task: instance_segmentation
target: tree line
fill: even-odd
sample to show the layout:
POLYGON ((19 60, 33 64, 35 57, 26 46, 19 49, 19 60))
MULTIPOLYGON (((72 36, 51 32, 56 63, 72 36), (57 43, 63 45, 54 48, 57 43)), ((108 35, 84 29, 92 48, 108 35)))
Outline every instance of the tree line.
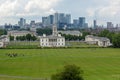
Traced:
POLYGON ((37 29, 36 33, 40 36, 44 35, 42 34, 51 35, 52 33, 52 29, 50 28, 41 28, 37 29))
MULTIPOLYGON (((33 35, 29 34, 28 34, 24 36, 17 36, 16 39, 18 41, 33 41, 37 40, 37 37, 33 35)), ((14 36, 10 36, 10 41, 14 41, 15 39, 15 37, 14 36)))
POLYGON ((78 41, 86 39, 85 38, 85 36, 91 34, 88 32, 84 32, 83 31, 82 36, 70 35, 68 35, 60 33, 63 37, 64 36, 67 41, 73 41, 71 40, 77 41, 78 39, 78 41))

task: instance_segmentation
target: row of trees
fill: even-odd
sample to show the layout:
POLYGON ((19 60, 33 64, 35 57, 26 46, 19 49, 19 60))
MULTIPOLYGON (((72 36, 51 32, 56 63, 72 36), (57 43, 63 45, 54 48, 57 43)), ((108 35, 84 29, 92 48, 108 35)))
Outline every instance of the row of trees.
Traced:
POLYGON ((113 45, 113 47, 118 48, 120 48, 120 33, 111 32, 107 30, 105 30, 101 32, 98 36, 102 37, 106 37, 110 39, 110 40, 113 45))
POLYGON ((44 29, 40 28, 38 29, 36 30, 38 31, 36 31, 39 36, 40 34, 40 36, 44 34, 49 35, 53 34, 52 33, 52 29, 50 28, 42 28, 44 29))
POLYGON ((83 35, 82 36, 70 35, 63 34, 62 33, 59 34, 62 34, 63 37, 64 36, 67 41, 75 40, 73 41, 78 40, 84 40, 85 38, 85 36, 91 34, 88 32, 84 32, 82 33, 83 35))
POLYGON ((74 41, 78 40, 82 40, 82 37, 80 36, 70 35, 62 34, 62 36, 64 36, 67 41, 71 41, 74 40, 74 41))
MULTIPOLYGON (((18 41, 33 41, 37 40, 37 37, 33 35, 33 36, 30 34, 25 35, 27 36, 17 36, 16 39, 18 41)), ((14 36, 10 36, 10 41, 14 41, 15 36, 14 38, 14 36)))

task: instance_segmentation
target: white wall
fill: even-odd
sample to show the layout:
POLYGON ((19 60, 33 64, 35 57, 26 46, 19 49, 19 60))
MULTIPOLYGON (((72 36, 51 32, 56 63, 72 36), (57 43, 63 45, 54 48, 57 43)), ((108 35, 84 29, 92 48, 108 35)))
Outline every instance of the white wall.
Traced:
POLYGON ((4 43, 2 42, 0 42, 0 48, 4 47, 4 43))
POLYGON ((65 39, 63 38, 57 38, 57 42, 49 42, 49 38, 40 38, 40 46, 45 47, 64 47, 65 45, 65 39))

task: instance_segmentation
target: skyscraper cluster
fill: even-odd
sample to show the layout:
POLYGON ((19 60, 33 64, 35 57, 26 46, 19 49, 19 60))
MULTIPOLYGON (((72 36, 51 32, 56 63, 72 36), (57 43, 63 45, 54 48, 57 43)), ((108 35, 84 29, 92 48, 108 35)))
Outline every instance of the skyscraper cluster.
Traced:
POLYGON ((73 22, 73 27, 77 28, 78 29, 83 29, 88 28, 88 23, 86 23, 86 18, 84 17, 79 17, 79 19, 74 19, 73 22))
POLYGON ((38 28, 47 28, 45 27, 49 28, 53 28, 52 27, 54 24, 57 25, 58 30, 59 29, 65 29, 63 30, 68 29, 77 29, 75 30, 81 29, 85 29, 90 28, 97 29, 106 28, 111 30, 115 28, 119 28, 120 26, 120 24, 113 24, 113 22, 109 22, 105 23, 107 24, 106 26, 102 25, 98 25, 97 21, 96 19, 91 22, 93 22, 91 26, 87 24, 89 23, 86 21, 86 17, 78 17, 77 19, 73 19, 73 20, 72 22, 71 15, 72 14, 61 13, 57 13, 56 11, 56 13, 46 16, 42 17, 42 22, 37 22, 34 20, 32 20, 28 23, 26 23, 26 19, 22 18, 19 18, 21 19, 17 22, 19 23, 14 25, 10 24, 6 24, 5 23, 4 28, 8 30, 12 30, 13 28, 13 30, 26 29, 34 30, 38 28))
POLYGON ((48 17, 42 17, 42 22, 44 27, 49 27, 54 24, 57 24, 58 28, 60 28, 60 29, 66 26, 69 26, 71 23, 71 15, 70 14, 60 13, 55 13, 55 14, 47 16, 48 17))

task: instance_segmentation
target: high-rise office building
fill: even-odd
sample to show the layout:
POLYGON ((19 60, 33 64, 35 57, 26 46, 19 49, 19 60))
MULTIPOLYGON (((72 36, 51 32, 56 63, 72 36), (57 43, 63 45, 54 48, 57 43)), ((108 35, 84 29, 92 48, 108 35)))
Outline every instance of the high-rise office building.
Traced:
POLYGON ((66 22, 67 24, 71 24, 71 15, 70 14, 66 14, 66 22))
POLYGON ((71 15, 69 14, 59 13, 55 13, 54 16, 54 24, 57 24, 58 28, 62 28, 67 25, 71 24, 71 15))
POLYGON ((25 28, 26 20, 24 18, 20 18, 20 22, 19 20, 18 24, 20 27, 21 28, 25 28))
POLYGON ((88 23, 85 23, 84 26, 84 28, 88 28, 88 23))
POLYGON ((55 13, 54 16, 54 24, 58 24, 59 22, 59 13, 55 13))
POLYGON ((93 26, 95 30, 97 27, 97 21, 95 20, 93 22, 94 26, 93 26))
POLYGON ((73 22, 73 24, 74 28, 78 28, 79 26, 79 20, 78 19, 74 19, 73 22))
POLYGON ((59 13, 59 17, 58 22, 61 23, 66 23, 66 21, 65 14, 63 13, 59 13))
POLYGON ((46 17, 42 17, 42 22, 44 27, 52 26, 54 22, 54 16, 52 15, 50 15, 46 17))
POLYGON ((86 24, 85 19, 85 17, 79 17, 79 26, 80 28, 84 28, 85 26, 85 22, 86 24))
POLYGON ((113 23, 111 22, 107 22, 107 28, 110 29, 114 27, 113 23))
POLYGON ((33 27, 35 25, 35 21, 34 20, 30 22, 30 26, 33 27))
POLYGON ((53 15, 49 15, 48 21, 49 19, 49 23, 51 26, 54 22, 54 16, 53 15))
POLYGON ((48 22, 48 17, 42 17, 42 21, 43 27, 46 27, 48 22))

